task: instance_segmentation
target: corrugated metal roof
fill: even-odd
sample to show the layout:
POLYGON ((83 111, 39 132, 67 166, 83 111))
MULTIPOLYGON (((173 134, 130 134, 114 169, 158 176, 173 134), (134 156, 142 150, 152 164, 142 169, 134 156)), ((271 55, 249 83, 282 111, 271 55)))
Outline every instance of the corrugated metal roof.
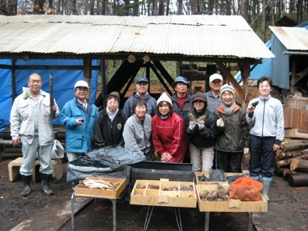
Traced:
POLYGON ((0 53, 20 53, 27 52, 52 54, 56 53, 91 54, 140 53, 144 53, 166 55, 179 55, 203 57, 208 57, 215 56, 227 58, 272 58, 274 56, 249 26, 245 20, 240 16, 210 16, 206 15, 186 16, 163 16, 135 17, 127 16, 123 17, 115 16, 72 16, 29 15, 25 16, 0 16, 0 53))
POLYGON ((270 27, 271 30, 284 46, 289 50, 291 50, 308 51, 308 30, 304 27, 270 27))

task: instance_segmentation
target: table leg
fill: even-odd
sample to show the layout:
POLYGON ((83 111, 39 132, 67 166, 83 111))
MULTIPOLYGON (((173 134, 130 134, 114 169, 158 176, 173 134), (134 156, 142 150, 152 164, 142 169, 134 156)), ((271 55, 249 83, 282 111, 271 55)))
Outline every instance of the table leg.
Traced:
POLYGON ((153 206, 149 206, 147 210, 147 212, 144 225, 144 231, 146 231, 150 222, 150 221, 154 208, 153 206))
POLYGON ((209 231, 209 224, 210 216, 210 212, 206 212, 205 215, 205 229, 203 230, 208 231, 209 231))
POLYGON ((75 193, 73 192, 71 196, 71 229, 74 230, 74 207, 75 193))
POLYGON ((113 207, 113 231, 116 231, 116 200, 111 200, 113 207))
POLYGON ((180 212, 180 208, 176 207, 178 208, 174 208, 175 215, 177 224, 178 226, 179 231, 180 231, 184 230, 182 228, 181 216, 180 212))
POLYGON ((253 231, 253 213, 252 212, 248 212, 249 216, 249 222, 248 227, 248 231, 253 231))

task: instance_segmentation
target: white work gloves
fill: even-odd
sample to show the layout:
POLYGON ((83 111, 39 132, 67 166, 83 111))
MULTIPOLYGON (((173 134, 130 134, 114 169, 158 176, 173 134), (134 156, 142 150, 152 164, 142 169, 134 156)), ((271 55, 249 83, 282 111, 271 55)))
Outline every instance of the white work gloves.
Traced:
POLYGON ((224 122, 222 118, 221 118, 217 120, 216 123, 217 127, 224 127, 224 122))
POLYGON ((249 153, 249 148, 244 148, 244 155, 250 154, 249 153))
POLYGON ((190 121, 189 124, 189 128, 190 130, 194 130, 197 123, 195 122, 197 121, 190 121))
POLYGON ((202 130, 204 127, 204 122, 202 121, 197 121, 197 124, 199 128, 199 130, 202 130))

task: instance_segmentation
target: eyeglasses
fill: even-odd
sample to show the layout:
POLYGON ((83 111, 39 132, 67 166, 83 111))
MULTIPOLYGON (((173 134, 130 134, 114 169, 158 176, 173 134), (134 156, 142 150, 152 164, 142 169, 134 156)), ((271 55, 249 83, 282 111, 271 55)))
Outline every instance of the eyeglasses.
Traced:
POLYGON ((88 91, 88 88, 84 87, 77 87, 76 89, 80 91, 88 91))

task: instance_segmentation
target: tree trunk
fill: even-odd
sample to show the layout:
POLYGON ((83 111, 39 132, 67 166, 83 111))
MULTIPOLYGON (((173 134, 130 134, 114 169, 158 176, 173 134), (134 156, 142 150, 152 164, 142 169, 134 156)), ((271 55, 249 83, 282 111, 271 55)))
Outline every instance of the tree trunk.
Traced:
POLYGON ((308 160, 302 159, 292 159, 291 163, 290 164, 290 169, 293 171, 297 171, 299 170, 308 172, 308 160))
POLYGON ((304 143, 300 142, 302 143, 289 143, 291 144, 285 143, 281 145, 281 149, 286 152, 287 151, 292 151, 302 149, 308 148, 308 143, 304 143))
POLYGON ((289 175, 288 177, 288 181, 289 185, 294 187, 295 186, 308 186, 308 174, 306 173, 297 173, 299 174, 289 175))
POLYGON ((266 24, 267 26, 266 19, 266 10, 267 0, 263 0, 263 4, 262 19, 262 29, 261 27, 262 33, 262 39, 264 43, 266 40, 266 24))
POLYGON ((280 149, 276 151, 276 155, 279 159, 280 160, 286 159, 294 157, 298 157, 304 155, 304 154, 308 154, 308 149, 295 151, 287 151, 285 152, 280 149))

